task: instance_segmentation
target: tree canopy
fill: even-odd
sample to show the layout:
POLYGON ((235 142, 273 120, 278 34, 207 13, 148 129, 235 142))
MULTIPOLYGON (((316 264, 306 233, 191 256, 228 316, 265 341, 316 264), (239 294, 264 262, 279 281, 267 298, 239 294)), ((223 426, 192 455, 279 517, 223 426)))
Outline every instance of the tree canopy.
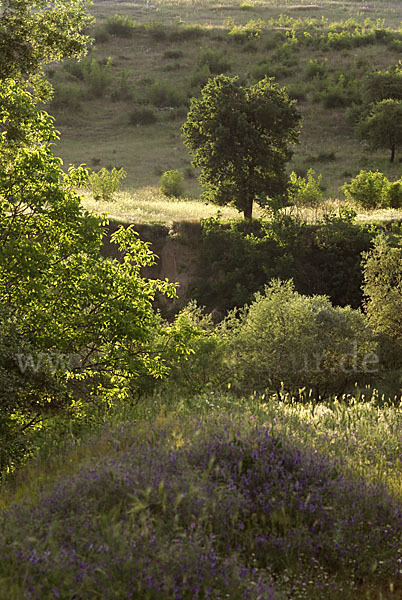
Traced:
POLYGON ((367 140, 370 145, 373 149, 380 149, 384 148, 390 150, 390 162, 394 162, 396 150, 402 146, 402 100, 397 100, 389 98, 374 104, 368 116, 359 124, 359 130, 362 137, 367 140))
POLYGON ((284 88, 280 88, 272 79, 265 78, 250 88, 241 86, 238 77, 231 78, 221 75, 210 80, 202 90, 200 98, 192 98, 187 120, 182 129, 186 144, 193 156, 193 165, 201 168, 200 182, 205 186, 204 199, 220 205, 233 204, 249 220, 252 216, 254 201, 263 207, 280 201, 286 195, 287 183, 285 167, 292 155, 290 145, 296 143, 298 138, 298 128, 301 118, 295 106, 295 101, 290 100, 284 88))
POLYGON ((74 189, 84 183, 87 173, 83 167, 71 168, 67 174, 63 172, 61 160, 53 155, 52 144, 57 138, 51 117, 35 108, 34 97, 16 81, 7 79, 0 82, 0 391, 0 473, 14 457, 13 451, 20 453, 25 429, 54 409, 67 408, 79 399, 107 400, 117 397, 128 398, 139 391, 141 381, 161 377, 168 369, 161 348, 154 343, 157 336, 166 340, 167 333, 163 328, 160 317, 152 307, 157 292, 173 296, 176 287, 166 281, 148 280, 141 276, 141 267, 153 264, 156 259, 147 244, 141 241, 132 227, 118 230, 111 239, 126 256, 122 262, 101 257, 101 247, 107 221, 85 211, 74 189))
POLYGON ((40 97, 45 98, 49 95, 49 88, 43 76, 43 66, 53 61, 60 61, 67 58, 78 58, 85 54, 89 39, 85 32, 93 18, 85 12, 88 4, 87 0, 59 0, 50 3, 44 0, 1 0, 0 5, 0 79, 11 78, 28 82, 40 97))

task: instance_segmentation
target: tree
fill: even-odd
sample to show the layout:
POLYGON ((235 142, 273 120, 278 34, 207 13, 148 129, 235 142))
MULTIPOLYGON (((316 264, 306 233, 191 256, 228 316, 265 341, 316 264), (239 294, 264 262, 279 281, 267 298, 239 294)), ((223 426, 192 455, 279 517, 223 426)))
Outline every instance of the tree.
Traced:
POLYGON ((161 378, 167 370, 162 351, 154 346, 154 339, 165 335, 160 318, 154 311, 152 303, 157 292, 173 296, 176 288, 166 281, 148 280, 141 277, 140 268, 155 263, 155 258, 146 243, 140 241, 132 228, 117 230, 112 239, 126 256, 122 262, 101 257, 101 247, 107 221, 85 212, 74 189, 84 184, 87 174, 84 168, 71 168, 67 174, 62 171, 61 160, 53 155, 52 144, 57 139, 51 116, 36 109, 32 95, 13 80, 0 81, 0 288, 0 433, 2 439, 19 439, 26 428, 54 408, 67 408, 76 398, 127 398, 138 391, 141 377, 161 378))
POLYGON ((205 200, 221 205, 231 204, 244 213, 245 219, 251 219, 254 201, 263 207, 279 201, 286 195, 287 183, 285 166, 292 156, 289 145, 297 142, 300 117, 294 102, 290 100, 284 88, 280 88, 272 79, 265 78, 252 87, 244 87, 240 85, 238 77, 231 78, 221 75, 210 80, 202 90, 200 98, 193 98, 187 118, 182 130, 186 145, 194 156, 192 164, 201 168, 200 181, 206 188, 202 196, 205 200))
POLYGON ((386 99, 374 104, 368 116, 359 124, 358 129, 363 139, 367 140, 371 147, 375 149, 387 148, 391 151, 390 162, 394 161, 397 148, 402 147, 402 100, 386 99))
POLYGON ((53 61, 60 61, 67 58, 78 58, 85 54, 89 38, 84 32, 93 19, 85 11, 88 3, 84 0, 58 0, 54 3, 50 3, 45 0, 3 0, 0 4, 0 79, 12 78, 16 80, 24 80, 34 87, 39 97, 43 99, 49 96, 50 88, 46 83, 43 74, 43 66, 53 61))

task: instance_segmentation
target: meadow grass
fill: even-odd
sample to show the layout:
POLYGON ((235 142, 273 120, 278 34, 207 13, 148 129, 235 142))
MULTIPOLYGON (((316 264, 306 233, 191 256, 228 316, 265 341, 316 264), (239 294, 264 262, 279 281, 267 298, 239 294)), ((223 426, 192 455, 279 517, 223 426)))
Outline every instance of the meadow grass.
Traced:
POLYGON ((100 598, 257 598, 261 600, 293 598, 317 599, 394 599, 401 593, 402 421, 400 404, 381 406, 375 391, 368 402, 347 397, 320 404, 254 396, 245 401, 212 393, 188 400, 165 397, 148 398, 132 409, 117 407, 104 416, 111 423, 85 435, 56 456, 51 452, 24 468, 13 482, 2 488, 0 598, 32 598, 83 597, 100 598))
POLYGON ((100 200, 95 200, 91 194, 82 191, 83 205, 87 210, 99 214, 106 214, 112 219, 120 220, 129 223, 142 223, 171 225, 176 221, 198 221, 203 218, 216 217, 218 211, 225 220, 240 216, 236 209, 229 207, 220 207, 211 204, 207 204, 191 198, 185 199, 168 198, 161 193, 158 188, 148 187, 142 189, 115 193, 112 202, 100 200))
MULTIPOLYGON (((242 214, 234 208, 229 206, 223 207, 201 201, 195 198, 168 198, 161 193, 158 187, 149 186, 139 189, 128 189, 115 193, 111 201, 96 200, 88 190, 80 190, 80 194, 84 208, 96 214, 106 214, 110 219, 127 223, 150 224, 159 224, 171 227, 174 222, 187 221, 197 221, 219 215, 224 220, 242 219, 242 214)), ((307 223, 315 224, 322 221, 325 215, 338 212, 345 205, 341 200, 328 198, 316 208, 303 208, 289 207, 285 211, 302 219, 307 223)), ((356 222, 362 223, 399 221, 402 217, 402 211, 395 209, 380 209, 365 211, 356 207, 356 222)), ((270 218, 268 213, 256 205, 254 212, 254 218, 270 218)))

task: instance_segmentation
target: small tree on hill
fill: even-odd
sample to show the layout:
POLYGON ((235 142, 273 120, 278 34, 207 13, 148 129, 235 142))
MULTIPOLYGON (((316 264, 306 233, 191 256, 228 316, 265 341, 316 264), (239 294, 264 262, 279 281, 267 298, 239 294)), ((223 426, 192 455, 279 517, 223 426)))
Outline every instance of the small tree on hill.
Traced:
POLYGON ((285 90, 269 79, 265 78, 252 87, 242 87, 238 79, 221 75, 209 81, 203 89, 200 98, 193 98, 187 118, 182 130, 187 146, 194 157, 191 164, 202 169, 199 180, 206 188, 202 197, 206 200, 221 205, 231 204, 244 213, 245 219, 251 219, 254 201, 261 206, 273 205, 285 197, 287 188, 285 166, 292 156, 289 145, 297 142, 300 116, 295 106, 295 101, 290 100, 285 90))
POLYGON ((370 145, 373 149, 380 149, 385 148, 391 150, 390 163, 394 161, 397 148, 402 147, 402 100, 386 99, 373 105, 373 107, 367 118, 360 123, 359 127, 359 131, 362 137, 367 140, 370 145))

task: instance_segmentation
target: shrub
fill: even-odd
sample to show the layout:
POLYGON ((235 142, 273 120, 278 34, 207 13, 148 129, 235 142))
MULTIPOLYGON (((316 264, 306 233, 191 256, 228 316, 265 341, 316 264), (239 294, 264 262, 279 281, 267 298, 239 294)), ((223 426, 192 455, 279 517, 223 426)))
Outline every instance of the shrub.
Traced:
POLYGON ((385 194, 385 204, 391 208, 396 209, 402 208, 402 177, 400 180, 393 183, 390 182, 385 194))
POLYGON ((307 96, 307 88, 305 84, 295 84, 287 86, 286 85, 287 92, 290 99, 295 100, 301 101, 306 100, 307 96))
POLYGON ((257 81, 263 79, 267 76, 272 76, 273 67, 268 59, 264 59, 254 66, 251 70, 251 76, 257 81))
POLYGON ((94 34, 95 45, 100 44, 106 43, 109 39, 109 35, 104 26, 100 26, 102 27, 96 27, 94 34))
POLYGON ((166 50, 164 53, 163 58, 168 59, 178 59, 183 57, 183 53, 181 50, 177 50, 176 49, 172 50, 166 50))
POLYGON ((382 235, 375 240, 374 249, 364 254, 364 283, 365 307, 370 323, 376 332, 380 336, 382 352, 386 365, 389 369, 402 368, 402 247, 392 247, 386 238, 382 235))
POLYGON ((167 32, 164 24, 160 22, 155 20, 151 20, 151 21, 146 23, 144 27, 147 32, 151 35, 151 37, 157 41, 163 41, 167 39, 167 32))
POLYGON ((125 69, 120 72, 120 79, 114 87, 111 93, 111 101, 129 101, 133 99, 133 89, 131 84, 129 80, 129 73, 125 69))
POLYGON ((323 223, 314 228, 306 240, 305 257, 297 271, 298 275, 294 277, 300 292, 311 294, 324 294, 329 296, 334 304, 342 306, 350 305, 355 308, 361 306, 362 298, 362 253, 370 248, 374 233, 368 228, 355 224, 354 221, 356 214, 354 210, 343 206, 338 213, 325 214, 323 223), (300 271, 305 274, 301 277, 299 275, 300 271))
POLYGON ((257 293, 254 302, 241 311, 238 321, 233 313, 229 318, 228 325, 233 337, 229 352, 233 375, 241 390, 266 390, 279 391, 284 389, 297 396, 303 388, 312 390, 316 398, 332 393, 341 393, 354 386, 357 381, 364 381, 369 373, 378 368, 374 337, 363 314, 350 308, 333 307, 326 296, 307 297, 297 293, 291 282, 272 281, 263 294, 257 293))
POLYGON ((184 92, 176 87, 167 82, 156 81, 152 85, 149 91, 149 95, 148 95, 150 103, 158 107, 177 107, 187 103, 187 98, 184 92))
POLYGON ((120 181, 126 177, 126 171, 122 168, 118 169, 114 168, 110 171, 103 167, 99 172, 92 172, 89 176, 87 186, 94 196, 96 200, 110 201, 114 193, 120 189, 120 181))
POLYGON ((51 107, 54 109, 62 110, 64 109, 77 111, 81 109, 82 91, 79 85, 73 82, 61 83, 58 82, 53 85, 54 95, 51 101, 51 107))
POLYGON ((83 78, 89 88, 89 96, 98 98, 102 97, 107 89, 113 81, 113 77, 111 71, 112 60, 110 56, 106 61, 100 61, 94 58, 82 61, 82 68, 83 78))
POLYGON ((190 79, 190 86, 193 88, 200 87, 204 87, 212 76, 211 72, 209 68, 208 64, 204 64, 203 66, 195 68, 192 73, 190 79))
POLYGON ((183 188, 184 179, 183 174, 176 170, 168 170, 162 174, 160 181, 160 188, 163 194, 169 197, 180 197, 184 195, 184 186, 183 188))
POLYGON ((183 392, 189 396, 200 393, 213 386, 221 385, 223 377, 222 373, 224 354, 224 341, 215 327, 210 314, 205 314, 199 306, 193 301, 178 313, 173 324, 170 328, 170 335, 179 337, 187 352, 174 360, 171 366, 169 379, 166 384, 171 388, 172 382, 176 391, 183 392))
POLYGON ((84 79, 84 73, 83 68, 85 64, 85 60, 81 61, 77 61, 72 59, 64 62, 62 66, 64 71, 70 75, 74 78, 83 81, 84 79))
POLYGON ((327 64, 327 59, 324 60, 313 59, 309 60, 305 69, 305 76, 310 79, 314 79, 316 77, 320 78, 324 78, 328 73, 327 64))
POLYGON ((326 150, 320 152, 315 156, 315 160, 318 162, 325 163, 329 162, 336 161, 336 152, 333 150, 324 151, 326 150))
POLYGON ((173 31, 169 33, 169 40, 175 42, 180 42, 188 40, 195 40, 208 35, 208 31, 204 28, 198 25, 187 25, 183 27, 176 27, 173 31))
POLYGON ((238 26, 234 25, 228 34, 234 41, 238 42, 243 43, 248 40, 258 39, 261 35, 261 30, 265 23, 261 20, 251 20, 244 26, 238 26))
POLYGON ((202 47, 200 53, 198 60, 198 66, 201 67, 207 65, 209 69, 212 74, 220 74, 225 73, 231 69, 230 64, 226 61, 222 52, 206 47, 202 47))
POLYGON ((367 171, 361 170, 359 174, 348 184, 345 184, 342 188, 345 194, 346 198, 366 210, 378 208, 384 205, 384 200, 389 184, 388 180, 384 174, 378 171, 367 171))
POLYGON ((309 169, 305 178, 299 176, 294 172, 291 173, 290 178, 290 184, 289 191, 290 201, 298 207, 311 207, 316 208, 321 204, 324 198, 323 192, 321 188, 321 184, 322 176, 320 175, 316 176, 314 169, 309 169))
POLYGON ((136 107, 130 112, 129 116, 129 120, 130 124, 135 125, 150 125, 156 123, 157 117, 153 109, 149 107, 136 107))
POLYGON ((130 18, 116 14, 108 18, 104 28, 107 33, 114 36, 127 38, 132 36, 134 31, 137 26, 136 22, 130 18))

